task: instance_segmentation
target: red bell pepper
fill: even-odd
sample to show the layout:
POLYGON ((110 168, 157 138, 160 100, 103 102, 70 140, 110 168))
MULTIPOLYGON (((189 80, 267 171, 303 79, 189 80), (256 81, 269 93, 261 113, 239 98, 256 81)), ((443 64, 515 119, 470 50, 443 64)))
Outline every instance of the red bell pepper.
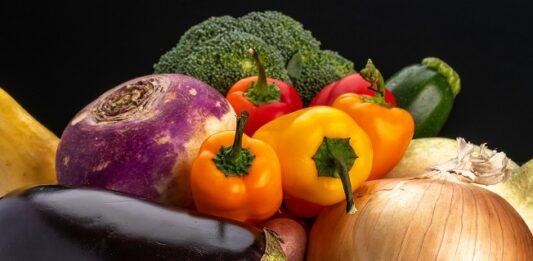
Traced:
POLYGON ((296 90, 289 84, 282 81, 266 77, 266 71, 260 60, 256 51, 250 49, 249 51, 256 63, 258 68, 258 76, 247 77, 238 81, 231 87, 226 96, 227 99, 239 117, 243 111, 248 111, 248 119, 244 131, 247 135, 252 136, 258 128, 270 121, 280 116, 302 108, 303 106, 300 96, 296 90))
MULTIPOLYGON (((341 95, 347 93, 366 94, 364 95, 374 96, 376 90, 372 88, 372 84, 365 77, 359 73, 355 73, 347 76, 337 81, 330 84, 325 87, 315 95, 309 106, 322 105, 332 105, 336 98, 341 95)), ((394 96, 389 90, 385 89, 385 101, 396 107, 396 101, 394 96)), ((367 64, 365 68, 373 67, 372 61, 369 59, 367 64)))

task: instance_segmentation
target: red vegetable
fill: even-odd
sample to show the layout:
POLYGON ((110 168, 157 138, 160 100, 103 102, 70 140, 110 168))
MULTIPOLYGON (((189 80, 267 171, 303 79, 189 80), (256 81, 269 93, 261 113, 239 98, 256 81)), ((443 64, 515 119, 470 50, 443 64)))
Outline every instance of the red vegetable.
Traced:
MULTIPOLYGON (((315 96, 311 102, 309 106, 322 105, 332 105, 335 99, 339 96, 346 93, 350 93, 365 94, 370 96, 374 96, 376 90, 371 88, 371 83, 363 78, 359 73, 355 73, 347 76, 338 81, 332 83, 325 87, 319 92, 315 96)), ((385 101, 396 107, 396 100, 392 93, 389 90, 385 89, 385 101)))
POLYGON ((305 218, 316 217, 319 215, 324 208, 324 206, 322 206, 309 202, 300 199, 292 198, 285 198, 285 204, 288 209, 297 216, 305 218))
POLYGON ((288 261, 300 261, 304 260, 306 250, 307 240, 307 234, 305 229, 302 224, 292 219, 288 218, 278 218, 267 221, 264 225, 264 227, 271 229, 279 235, 282 241, 281 246, 286 256, 288 261))
POLYGON ((248 121, 245 127, 244 132, 251 137, 259 127, 272 120, 278 117, 302 108, 303 105, 300 97, 296 90, 289 84, 276 79, 266 78, 265 68, 261 63, 257 54, 254 50, 250 49, 250 52, 256 62, 259 72, 258 76, 254 76, 242 79, 235 83, 228 92, 226 97, 239 117, 243 111, 248 111, 249 115, 248 121))

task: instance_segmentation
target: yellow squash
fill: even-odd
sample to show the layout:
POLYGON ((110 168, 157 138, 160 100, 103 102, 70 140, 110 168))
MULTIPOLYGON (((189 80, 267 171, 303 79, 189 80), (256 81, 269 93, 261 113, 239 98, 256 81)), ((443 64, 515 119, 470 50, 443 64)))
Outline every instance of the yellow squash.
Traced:
POLYGON ((10 191, 21 187, 38 184, 51 184, 56 183, 55 164, 55 156, 57 147, 60 139, 36 120, 7 93, 0 87, 0 197, 10 191))

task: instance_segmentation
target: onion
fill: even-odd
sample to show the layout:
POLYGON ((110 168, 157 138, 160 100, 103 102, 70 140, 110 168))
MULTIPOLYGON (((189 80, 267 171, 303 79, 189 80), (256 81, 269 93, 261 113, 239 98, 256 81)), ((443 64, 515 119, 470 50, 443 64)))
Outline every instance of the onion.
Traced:
POLYGON ((308 249, 308 260, 476 260, 530 260, 533 256, 533 236, 525 223, 509 203, 495 193, 470 183, 493 184, 506 178, 510 173, 506 169, 507 159, 504 153, 500 152, 489 155, 483 152, 476 156, 472 154, 474 146, 458 138, 458 156, 420 176, 408 178, 373 180, 367 183, 355 192, 356 206, 359 211, 354 215, 345 215, 343 203, 326 208, 317 219, 310 234, 310 243, 308 249))
MULTIPOLYGON (((413 177, 425 173, 427 168, 447 161, 457 154, 457 142, 453 139, 441 137, 428 137, 424 138, 413 139, 402 159, 393 170, 389 172, 385 178, 394 178, 413 177)), ((533 233, 533 160, 519 167, 516 163, 509 159, 507 163, 507 168, 514 173, 506 180, 493 185, 478 185, 499 195, 512 205, 528 225, 529 228, 533 233)), ((483 145, 474 147, 474 153, 479 153, 482 149, 487 152, 492 153, 483 145)))

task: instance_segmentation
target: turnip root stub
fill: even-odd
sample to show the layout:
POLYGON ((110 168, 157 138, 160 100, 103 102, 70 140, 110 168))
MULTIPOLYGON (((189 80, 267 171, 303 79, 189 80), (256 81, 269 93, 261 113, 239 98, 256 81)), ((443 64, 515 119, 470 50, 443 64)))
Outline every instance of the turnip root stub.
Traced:
POLYGON ((68 186, 94 186, 123 192, 139 196, 149 200, 168 203, 181 207, 192 207, 193 202, 189 184, 189 173, 192 162, 205 138, 217 132, 235 129, 235 113, 225 98, 212 87, 192 77, 177 74, 145 75, 126 82, 108 91, 87 106, 75 116, 63 132, 56 159, 57 174, 59 183, 68 186))

